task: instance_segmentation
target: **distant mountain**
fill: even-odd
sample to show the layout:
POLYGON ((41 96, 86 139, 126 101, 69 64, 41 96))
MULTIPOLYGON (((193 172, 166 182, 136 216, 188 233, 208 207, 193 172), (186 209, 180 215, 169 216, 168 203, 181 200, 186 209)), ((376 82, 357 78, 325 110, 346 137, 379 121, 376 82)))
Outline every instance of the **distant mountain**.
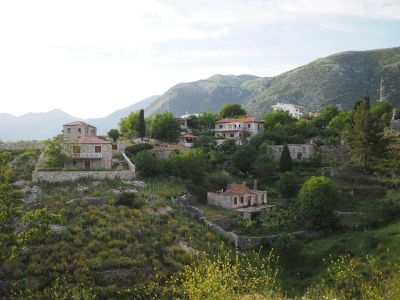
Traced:
POLYGON ((343 108, 352 108, 355 102, 365 96, 369 96, 373 102, 379 98, 379 89, 381 77, 384 81, 386 99, 395 104, 400 104, 400 47, 395 48, 361 51, 344 52, 321 58, 303 66, 274 77, 263 78, 250 75, 216 75, 204 80, 179 84, 173 87, 151 104, 146 111, 147 115, 169 110, 177 116, 186 112, 193 113, 205 111, 218 111, 222 105, 228 102, 233 102, 243 104, 250 114, 260 116, 271 109, 271 105, 281 102, 303 105, 307 111, 317 111, 330 104, 336 105, 343 108))
POLYGON ((252 94, 252 90, 244 84, 248 81, 255 80, 259 77, 251 75, 241 75, 237 76, 231 75, 215 75, 207 79, 188 83, 181 83, 171 88, 163 95, 158 98, 146 109, 145 114, 148 115, 154 114, 169 110, 178 116, 187 113, 198 113, 206 111, 218 111, 222 105, 228 102, 243 103, 245 99, 252 94))
MULTIPOLYGON (((82 119, 68 114, 61 110, 57 109, 48 112, 40 113, 29 113, 18 117, 8 114, 0 113, 0 140, 6 141, 25 140, 42 140, 50 138, 61 133, 63 123, 64 124, 76 120, 82 120, 82 119)), ((158 97, 156 96, 151 96, 132 105, 114 112, 106 117, 89 119, 83 121, 87 122, 98 127, 98 135, 105 134, 110 129, 115 128, 121 118, 129 114, 129 112, 144 109, 153 101, 158 97)))
POLYGON ((122 109, 118 110, 107 116, 103 118, 91 118, 84 121, 88 123, 97 127, 98 131, 98 134, 106 134, 111 128, 116 128, 121 118, 127 116, 130 112, 145 109, 156 99, 160 96, 155 95, 144 99, 132 105, 122 109))
POLYGON ((365 96, 369 96, 372 101, 379 99, 379 89, 382 78, 384 83, 384 92, 386 99, 396 105, 400 105, 400 47, 365 51, 344 52, 318 59, 306 65, 267 80, 268 84, 261 88, 263 91, 246 99, 244 103, 249 112, 255 114, 269 110, 270 106, 278 102, 292 103, 301 105, 310 111, 316 111, 330 104, 348 109, 352 108, 355 102, 365 96))

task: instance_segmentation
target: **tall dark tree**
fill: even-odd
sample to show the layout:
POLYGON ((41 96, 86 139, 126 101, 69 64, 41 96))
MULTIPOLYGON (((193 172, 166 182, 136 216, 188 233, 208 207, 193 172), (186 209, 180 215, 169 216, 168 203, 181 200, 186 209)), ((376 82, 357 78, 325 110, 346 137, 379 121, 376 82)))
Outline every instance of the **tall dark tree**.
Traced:
POLYGON ((373 159, 381 156, 386 152, 387 141, 383 135, 383 123, 373 115, 370 110, 370 105, 369 98, 366 97, 356 105, 351 124, 346 132, 345 139, 346 144, 351 161, 354 165, 363 167, 367 172, 370 168, 370 164, 373 159))
POLYGON ((144 116, 144 111, 142 108, 139 113, 139 119, 138 130, 140 138, 143 139, 146 135, 146 126, 144 116))
POLYGON ((243 107, 239 104, 232 103, 228 103, 224 105, 223 106, 220 111, 220 117, 223 118, 232 118, 245 116, 248 114, 247 113, 243 107))
POLYGON ((283 148, 280 159, 280 169, 283 173, 284 172, 292 170, 292 158, 291 158, 289 149, 287 144, 285 143, 283 147, 283 148))

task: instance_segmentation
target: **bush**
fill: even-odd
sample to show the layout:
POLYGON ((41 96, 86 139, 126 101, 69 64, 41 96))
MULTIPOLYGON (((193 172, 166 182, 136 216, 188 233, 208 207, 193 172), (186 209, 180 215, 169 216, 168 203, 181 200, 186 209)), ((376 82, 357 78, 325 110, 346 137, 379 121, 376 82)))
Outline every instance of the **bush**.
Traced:
POLYGON ((144 205, 144 201, 141 199, 136 199, 136 197, 135 193, 124 192, 124 193, 119 194, 117 197, 115 204, 119 206, 122 205, 127 206, 131 208, 134 208, 139 209, 144 205))
POLYGON ((300 186, 300 182, 298 174, 291 172, 286 172, 281 175, 281 176, 279 180, 276 185, 276 187, 278 191, 282 196, 282 197, 287 198, 295 197, 297 194, 299 190, 300 186))
POLYGON ((329 178, 322 176, 313 176, 302 185, 299 196, 299 211, 301 218, 306 224, 309 227, 313 229, 327 228, 331 228, 335 226, 337 222, 337 220, 333 210, 336 204, 338 198, 337 189, 333 182, 329 178))
POLYGON ((151 153, 144 151, 142 151, 138 153, 133 157, 133 161, 140 174, 144 176, 153 176, 161 174, 163 168, 164 162, 164 161, 158 159, 151 153))
POLYGON ((136 144, 129 146, 125 148, 125 153, 130 157, 136 154, 141 151, 153 149, 153 145, 148 143, 142 143, 140 144, 136 144))

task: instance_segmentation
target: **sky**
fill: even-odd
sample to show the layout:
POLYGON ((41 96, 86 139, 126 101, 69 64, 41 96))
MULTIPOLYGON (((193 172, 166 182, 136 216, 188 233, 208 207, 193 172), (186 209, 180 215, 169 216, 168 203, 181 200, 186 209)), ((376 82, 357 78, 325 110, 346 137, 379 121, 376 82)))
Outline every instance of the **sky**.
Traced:
POLYGON ((108 0, 34 0, 0 0, 0 112, 21 115, 28 112, 41 112, 59 108, 79 118, 102 117, 152 95, 164 93, 175 84, 207 78, 215 74, 251 74, 261 76, 274 76, 324 56, 343 51, 376 49, 400 46, 400 0, 175 0, 108 0))

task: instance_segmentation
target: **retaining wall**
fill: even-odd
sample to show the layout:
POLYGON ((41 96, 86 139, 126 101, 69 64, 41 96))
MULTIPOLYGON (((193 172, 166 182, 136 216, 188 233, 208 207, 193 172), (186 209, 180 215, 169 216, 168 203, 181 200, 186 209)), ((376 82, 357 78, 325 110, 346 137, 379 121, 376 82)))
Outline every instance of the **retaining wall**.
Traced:
POLYGON ((46 182, 55 182, 74 181, 80 178, 86 177, 90 177, 96 180, 100 180, 108 178, 109 179, 119 178, 123 180, 133 180, 135 177, 135 172, 130 170, 126 170, 122 171, 32 171, 32 181, 35 182, 43 181, 46 182))

